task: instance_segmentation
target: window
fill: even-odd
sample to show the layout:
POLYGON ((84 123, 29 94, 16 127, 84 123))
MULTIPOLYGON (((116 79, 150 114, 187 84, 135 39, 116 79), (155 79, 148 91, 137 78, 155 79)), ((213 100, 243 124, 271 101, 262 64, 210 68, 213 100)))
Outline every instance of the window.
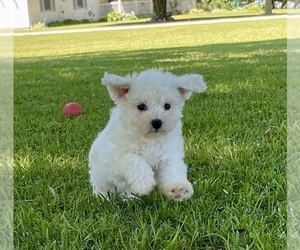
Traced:
POLYGON ((87 0, 73 0, 73 3, 74 9, 84 9, 82 8, 86 9, 87 7, 87 0))
POLYGON ((77 7, 79 8, 83 8, 84 7, 83 2, 83 0, 77 0, 77 7))
POLYGON ((55 0, 40 0, 40 9, 42 12, 49 11, 55 11, 55 0))

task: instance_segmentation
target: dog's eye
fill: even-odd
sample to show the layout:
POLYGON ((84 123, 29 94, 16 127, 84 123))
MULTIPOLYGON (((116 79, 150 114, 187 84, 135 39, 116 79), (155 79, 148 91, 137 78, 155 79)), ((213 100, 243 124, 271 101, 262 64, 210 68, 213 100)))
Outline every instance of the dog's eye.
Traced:
POLYGON ((164 105, 164 109, 166 110, 169 110, 171 107, 171 105, 167 103, 164 105))
POLYGON ((139 104, 137 107, 137 109, 141 111, 145 111, 147 108, 145 104, 139 104))

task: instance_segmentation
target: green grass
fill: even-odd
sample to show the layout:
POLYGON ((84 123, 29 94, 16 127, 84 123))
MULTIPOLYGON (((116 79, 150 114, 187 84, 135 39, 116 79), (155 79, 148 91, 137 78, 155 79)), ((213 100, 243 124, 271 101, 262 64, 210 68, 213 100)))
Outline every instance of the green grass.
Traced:
POLYGON ((274 20, 221 24, 87 33, 15 37, 14 148, 15 213, 14 217, 15 249, 219 249, 237 250, 244 249, 286 249, 286 60, 286 43, 285 20, 274 20), (148 196, 138 200, 124 202, 115 196, 109 201, 103 201, 93 196, 88 177, 87 157, 90 146, 98 132, 104 127, 108 119, 110 107, 114 106, 100 80, 105 71, 122 75, 149 68, 162 69, 176 74, 202 73, 208 85, 208 91, 203 94, 195 94, 186 104, 184 111, 185 160, 189 167, 188 176, 194 186, 195 194, 190 200, 180 203, 167 200, 156 190, 148 196), (72 119, 64 118, 61 113, 64 104, 71 101, 78 101, 85 111, 82 116, 72 119))

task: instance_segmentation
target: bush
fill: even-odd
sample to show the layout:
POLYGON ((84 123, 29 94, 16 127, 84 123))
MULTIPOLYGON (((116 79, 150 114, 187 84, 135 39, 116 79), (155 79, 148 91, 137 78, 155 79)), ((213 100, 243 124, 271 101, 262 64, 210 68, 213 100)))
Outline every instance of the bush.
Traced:
POLYGON ((126 13, 128 14, 124 14, 121 16, 121 20, 124 21, 138 20, 137 16, 133 13, 126 13))
POLYGON ((221 0, 214 0, 208 1, 202 0, 204 1, 199 2, 197 6, 197 8, 191 9, 190 12, 192 14, 198 14, 204 12, 212 12, 218 10, 232 10, 232 5, 231 1, 221 0))
POLYGON ((46 26, 44 22, 36 22, 32 24, 32 29, 35 29, 47 27, 46 26))
POLYGON ((55 20, 57 21, 52 21, 48 23, 47 22, 47 27, 55 27, 64 25, 63 22, 59 21, 55 20))
POLYGON ((48 24, 47 22, 47 27, 53 27, 69 25, 82 24, 90 23, 93 22, 89 19, 83 19, 79 21, 80 20, 66 19, 63 21, 57 21, 59 20, 49 22, 48 24))
POLYGON ((110 12, 107 16, 107 20, 108 22, 112 22, 127 21, 136 20, 138 19, 136 15, 133 13, 122 14, 117 12, 110 12))
POLYGON ((107 17, 107 21, 110 22, 117 22, 121 20, 121 16, 123 15, 117 12, 111 12, 109 13, 108 13, 107 17))
POLYGON ((191 10, 190 8, 189 14, 200 14, 204 12, 204 10, 199 8, 192 8, 191 10))
POLYGON ((70 25, 79 24, 80 22, 81 21, 70 19, 65 19, 63 22, 64 25, 70 25))
POLYGON ((263 10, 261 6, 253 4, 247 8, 247 11, 252 12, 261 12, 263 10))
POLYGON ((80 22, 81 24, 85 24, 92 23, 92 20, 90 19, 84 19, 80 20, 80 22))

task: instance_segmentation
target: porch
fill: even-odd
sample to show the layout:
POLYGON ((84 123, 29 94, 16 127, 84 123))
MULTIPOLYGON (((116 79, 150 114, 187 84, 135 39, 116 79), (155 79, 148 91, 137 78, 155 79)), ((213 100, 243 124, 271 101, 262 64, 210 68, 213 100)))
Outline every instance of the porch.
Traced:
POLYGON ((108 13, 112 12, 125 13, 130 13, 134 12, 134 13, 139 15, 142 14, 152 14, 153 12, 153 1, 151 0, 100 0, 100 17, 106 17, 108 13))

